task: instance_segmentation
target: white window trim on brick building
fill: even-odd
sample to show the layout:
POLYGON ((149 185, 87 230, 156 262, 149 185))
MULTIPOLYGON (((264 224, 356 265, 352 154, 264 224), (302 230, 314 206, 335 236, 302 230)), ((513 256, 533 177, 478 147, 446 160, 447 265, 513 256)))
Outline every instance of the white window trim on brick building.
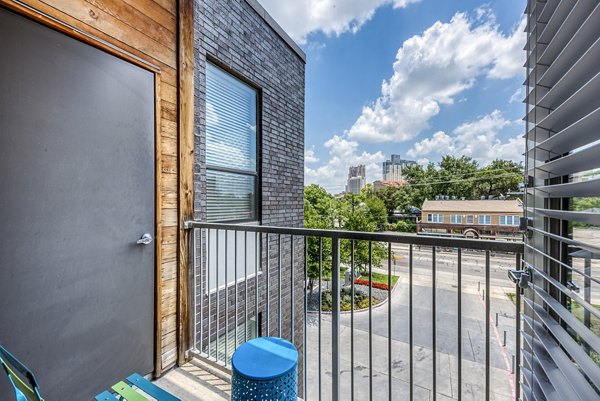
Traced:
POLYGON ((462 224, 462 215, 454 214, 450 216, 450 220, 451 224, 462 224))
POLYGON ((431 223, 443 223, 444 221, 444 215, 439 213, 429 213, 427 217, 427 221, 431 223))

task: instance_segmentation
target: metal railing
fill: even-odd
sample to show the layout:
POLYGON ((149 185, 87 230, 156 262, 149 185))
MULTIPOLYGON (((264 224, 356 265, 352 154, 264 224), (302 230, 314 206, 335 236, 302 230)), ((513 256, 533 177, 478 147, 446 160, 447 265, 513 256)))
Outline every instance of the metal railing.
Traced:
POLYGON ((211 223, 188 221, 185 228, 193 231, 194 290, 192 308, 194 325, 193 354, 225 369, 230 369, 231 355, 237 346, 255 336, 280 336, 293 342, 300 349, 300 392, 305 400, 422 399, 425 393, 434 401, 442 394, 451 399, 489 399, 492 392, 513 400, 519 399, 520 355, 520 288, 508 279, 507 271, 521 268, 522 243, 409 235, 211 223), (504 294, 513 294, 511 303, 504 294))

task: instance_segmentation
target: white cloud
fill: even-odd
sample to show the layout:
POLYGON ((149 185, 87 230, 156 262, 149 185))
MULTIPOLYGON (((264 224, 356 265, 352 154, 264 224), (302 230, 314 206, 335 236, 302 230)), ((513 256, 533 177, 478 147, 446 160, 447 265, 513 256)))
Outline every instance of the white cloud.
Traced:
POLYGON ((522 73, 522 48, 525 38, 523 31, 525 19, 508 35, 504 34, 496 23, 494 15, 488 8, 477 9, 475 18, 471 18, 465 13, 456 13, 449 23, 436 22, 421 35, 417 35, 407 39, 397 53, 393 76, 382 83, 381 96, 373 103, 363 108, 362 113, 347 133, 349 138, 368 142, 405 141, 413 138, 422 130, 428 127, 429 120, 438 114, 442 105, 451 105, 457 95, 472 87, 480 76, 498 79, 505 79, 522 73))
POLYGON ((511 137, 504 142, 498 138, 498 133, 506 127, 517 126, 517 123, 506 120, 498 109, 473 121, 463 123, 453 130, 453 136, 439 130, 431 137, 418 142, 407 152, 410 157, 420 157, 435 154, 440 156, 448 154, 456 156, 470 156, 481 163, 486 164, 495 159, 509 159, 521 162, 522 158, 521 152, 524 147, 523 138, 519 135, 511 137))
POLYGON ((270 0, 259 0, 265 8, 290 36, 299 43, 305 43, 308 34, 319 31, 329 36, 334 35, 338 36, 347 32, 356 33, 363 24, 372 18, 377 8, 390 4, 395 8, 403 8, 412 3, 420 2, 420 0, 298 0, 291 1, 270 0))
POLYGON ((315 163, 319 161, 320 160, 316 155, 314 149, 314 147, 310 148, 312 149, 306 149, 304 153, 305 164, 306 163, 315 163))
POLYGON ((520 87, 512 94, 509 100, 509 103, 520 103, 522 102, 524 97, 525 97, 525 92, 524 87, 520 87))
POLYGON ((364 164, 366 166, 368 182, 381 178, 381 164, 385 159, 384 154, 380 151, 373 153, 366 152, 358 153, 358 143, 336 135, 323 144, 329 151, 330 158, 328 162, 316 168, 311 168, 305 165, 305 177, 306 185, 317 183, 323 186, 329 191, 335 193, 343 191, 347 180, 348 168, 354 165, 364 164))

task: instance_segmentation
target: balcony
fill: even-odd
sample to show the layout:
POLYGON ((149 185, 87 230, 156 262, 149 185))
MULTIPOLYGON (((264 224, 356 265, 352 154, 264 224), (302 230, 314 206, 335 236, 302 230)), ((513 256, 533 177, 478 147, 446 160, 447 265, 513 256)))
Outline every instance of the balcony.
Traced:
POLYGON ((300 351, 299 390, 304 400, 332 400, 402 399, 411 400, 512 400, 520 398, 519 379, 522 365, 528 363, 521 358, 519 307, 521 303, 520 288, 509 279, 508 272, 521 268, 522 243, 390 234, 189 222, 185 225, 193 232, 193 282, 192 304, 193 338, 190 352, 194 357, 193 363, 167 375, 191 377, 189 371, 196 371, 200 382, 206 382, 201 375, 216 374, 209 379, 221 386, 216 393, 228 394, 227 380, 231 355, 238 345, 256 336, 281 336, 293 342, 300 351))

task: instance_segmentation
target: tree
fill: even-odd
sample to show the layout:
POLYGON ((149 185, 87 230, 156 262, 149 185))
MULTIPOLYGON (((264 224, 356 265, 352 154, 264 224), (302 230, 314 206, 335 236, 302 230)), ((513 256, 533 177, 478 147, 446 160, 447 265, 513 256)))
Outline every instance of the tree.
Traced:
MULTIPOLYGON (((333 229, 335 220, 336 200, 323 188, 315 184, 305 187, 304 200, 304 225, 307 228, 324 229, 333 229)), ((331 274, 331 238, 325 238, 321 239, 314 237, 307 237, 307 273, 309 281, 309 287, 312 294, 314 287, 315 281, 319 279, 319 275, 320 267, 322 267, 321 275, 328 278, 331 274)))
MULTIPOLYGON (((576 197, 571 199, 571 210, 576 211, 586 211, 590 212, 594 209, 600 209, 600 197, 576 197)), ((573 227, 592 227, 594 226, 589 224, 578 222, 572 222, 573 227)))
POLYGON ((507 196, 508 192, 519 191, 519 184, 523 178, 523 165, 509 160, 495 160, 487 166, 480 167, 476 161, 467 156, 455 157, 446 155, 437 165, 430 163, 424 167, 420 165, 412 166, 405 169, 404 174, 407 180, 407 185, 410 201, 415 206, 420 207, 425 199, 434 199, 436 195, 456 196, 458 198, 477 199, 483 196, 487 197, 492 196, 497 197, 501 195, 507 196))
POLYGON ((523 181, 523 164, 508 160, 501 160, 497 159, 485 167, 479 170, 475 184, 475 197, 485 196, 486 198, 490 196, 498 196, 502 195, 506 196, 510 192, 515 192, 519 190, 519 184, 523 181))
POLYGON ((469 199, 473 197, 473 193, 474 183, 473 178, 475 177, 479 167, 477 162, 470 157, 466 156, 462 156, 458 158, 448 155, 443 157, 439 164, 439 170, 436 178, 439 183, 434 186, 436 193, 445 195, 454 196, 458 198, 463 197, 469 199))
POLYGON ((399 188, 395 187, 383 187, 374 192, 374 195, 383 201, 386 210, 387 216, 392 216, 398 205, 398 201, 397 194, 399 188))
MULTIPOLYGON (((350 196, 343 198, 344 203, 341 208, 342 213, 341 218, 341 223, 344 230, 352 231, 373 232, 377 230, 379 224, 384 224, 386 220, 385 206, 381 200, 375 197, 369 197, 362 202, 357 203, 357 197, 350 196)), ((354 265, 363 275, 368 271, 369 257, 369 242, 356 240, 354 243, 354 265)), ((385 247, 381 243, 374 242, 372 245, 371 261, 373 265, 377 266, 386 255, 385 247)), ((340 256, 343 263, 350 264, 352 260, 352 241, 348 240, 342 240, 340 244, 340 256)))
POLYGON ((380 231, 384 228, 388 221, 387 218, 388 216, 385 204, 381 199, 375 196, 371 196, 366 198, 364 203, 366 210, 367 219, 375 224, 375 231, 380 231))

